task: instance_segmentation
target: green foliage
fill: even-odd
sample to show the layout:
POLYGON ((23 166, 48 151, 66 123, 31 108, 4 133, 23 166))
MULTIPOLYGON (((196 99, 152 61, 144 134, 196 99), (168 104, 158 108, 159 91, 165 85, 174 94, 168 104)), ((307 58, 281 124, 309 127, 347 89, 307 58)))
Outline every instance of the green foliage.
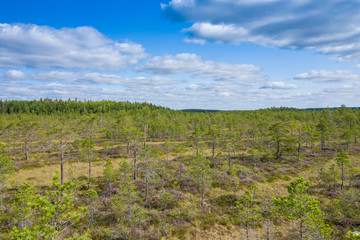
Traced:
POLYGON ((107 159, 105 165, 105 167, 103 173, 104 177, 108 180, 106 181, 111 181, 115 179, 116 177, 116 175, 114 167, 112 162, 111 159, 107 159))
POLYGON ((97 198, 98 196, 97 192, 96 191, 92 189, 88 189, 86 193, 85 192, 85 197, 88 199, 93 200, 97 198))
POLYGON ((339 195, 335 200, 333 205, 332 206, 334 209, 337 216, 336 219, 341 222, 344 218, 348 220, 348 225, 352 225, 355 223, 360 221, 360 203, 358 200, 360 196, 360 193, 358 189, 353 188, 346 191, 342 191, 339 195))
POLYGON ((343 151, 345 150, 340 150, 340 151, 337 155, 336 160, 338 165, 349 164, 349 159, 348 154, 343 151))
POLYGON ((119 186, 119 189, 113 200, 114 205, 117 209, 121 210, 125 210, 125 207, 134 203, 138 200, 140 199, 139 194, 133 181, 134 180, 124 179, 120 182, 119 186))
MULTIPOLYGON (((6 150, 5 149, 5 145, 4 145, 0 143, 0 214, 2 210, 2 190, 9 177, 15 172, 15 162, 6 154, 8 154, 6 150)), ((1 218, 0 220, 1 222, 1 218)))
POLYGON ((336 161, 337 165, 341 167, 341 178, 342 182, 341 185, 341 189, 343 189, 344 183, 344 178, 345 176, 344 169, 345 171, 344 167, 347 166, 349 167, 350 162, 347 153, 344 152, 344 150, 339 150, 341 151, 337 154, 336 161))
POLYGON ((274 203, 278 208, 281 213, 287 218, 291 220, 295 220, 299 221, 300 225, 299 230, 301 240, 304 234, 304 227, 307 227, 309 237, 317 239, 332 239, 332 229, 326 224, 324 222, 325 213, 319 209, 320 202, 316 199, 310 196, 307 191, 310 186, 309 182, 304 180, 304 178, 300 177, 288 185, 287 188, 289 195, 286 197, 275 198, 274 203))
POLYGON ((107 182, 108 186, 108 194, 110 197, 111 193, 112 183, 113 183, 117 176, 116 175, 116 170, 115 170, 112 162, 111 159, 107 159, 105 165, 104 172, 103 170, 103 175, 107 182))
POLYGON ((77 113, 83 114, 88 113, 111 113, 116 112, 120 110, 138 110, 147 107, 151 109, 167 109, 165 108, 156 106, 152 104, 146 103, 115 102, 115 101, 85 101, 70 100, 65 101, 61 100, 42 99, 40 100, 26 101, 10 100, 4 101, 0 100, 0 113, 5 114, 24 113, 45 114, 77 113))
POLYGON ((240 200, 240 199, 237 195, 231 194, 225 194, 227 195, 222 195, 213 200, 212 202, 223 208, 233 208, 237 206, 237 202, 241 201, 240 200))
POLYGON ((14 225, 11 233, 11 239, 51 239, 58 238, 60 233, 69 228, 80 221, 81 216, 86 212, 86 208, 77 207, 77 199, 75 195, 76 186, 74 181, 68 181, 61 185, 58 181, 59 177, 56 173, 53 178, 52 186, 51 190, 46 192, 45 196, 41 196, 40 194, 36 194, 31 186, 27 184, 21 185, 19 191, 17 192, 11 207, 14 225))
MULTIPOLYGON (((15 162, 7 155, 8 153, 9 152, 5 150, 5 145, 0 143, 0 189, 1 191, 1 186, 3 186, 5 182, 9 177, 10 175, 14 173, 15 169, 15 162)), ((1 198, 0 200, 1 202, 1 198)))
POLYGON ((242 226, 246 229, 246 239, 249 239, 249 228, 256 226, 256 225, 262 221, 262 218, 260 208, 254 204, 253 198, 252 194, 248 191, 247 190, 237 203, 236 201, 236 211, 234 214, 236 218, 238 224, 242 226))
POLYGON ((350 240, 360 240, 360 232, 356 231, 352 232, 351 230, 349 233, 349 236, 350 240))
POLYGON ((282 158, 284 153, 292 153, 295 149, 293 145, 294 141, 295 143, 295 138, 289 135, 290 130, 288 126, 283 122, 278 121, 274 123, 269 127, 270 138, 274 141, 274 151, 273 155, 276 160, 282 158))
POLYGON ((193 160, 192 163, 192 167, 189 171, 189 173, 192 177, 194 180, 201 195, 201 206, 203 206, 204 195, 206 190, 208 190, 211 184, 212 178, 212 170, 210 166, 210 161, 204 156, 203 156, 201 152, 200 154, 196 155, 193 160))

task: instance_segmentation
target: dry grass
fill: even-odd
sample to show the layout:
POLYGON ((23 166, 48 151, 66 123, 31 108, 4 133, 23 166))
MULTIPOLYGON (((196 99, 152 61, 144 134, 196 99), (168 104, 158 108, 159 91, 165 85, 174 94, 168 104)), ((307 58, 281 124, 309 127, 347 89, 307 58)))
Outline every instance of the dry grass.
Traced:
MULTIPOLYGON (((12 182, 15 184, 21 184, 25 182, 37 187, 40 186, 47 186, 51 185, 52 177, 56 171, 60 171, 60 164, 53 164, 51 165, 45 165, 37 168, 25 169, 21 169, 14 174, 10 180, 12 182)), ((89 167, 87 162, 82 162, 79 161, 75 162, 64 162, 64 177, 65 181, 77 177, 88 176, 89 167)), ((96 161, 92 163, 92 177, 97 177, 103 175, 105 161, 96 161)), ((120 159, 114 159, 113 162, 114 166, 117 167, 117 165, 120 161, 120 159)))

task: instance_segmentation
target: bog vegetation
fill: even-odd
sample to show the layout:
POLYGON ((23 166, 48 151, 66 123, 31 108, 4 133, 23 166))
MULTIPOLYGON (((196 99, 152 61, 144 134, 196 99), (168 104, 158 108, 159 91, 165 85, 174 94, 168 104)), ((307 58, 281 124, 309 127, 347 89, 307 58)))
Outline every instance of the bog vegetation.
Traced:
POLYGON ((5 239, 233 239, 360 239, 360 110, 341 107, 337 109, 307 110, 276 108, 253 111, 176 111, 145 103, 138 103, 103 101, 96 102, 64 101, 46 99, 38 101, 0 101, 0 238, 5 239))

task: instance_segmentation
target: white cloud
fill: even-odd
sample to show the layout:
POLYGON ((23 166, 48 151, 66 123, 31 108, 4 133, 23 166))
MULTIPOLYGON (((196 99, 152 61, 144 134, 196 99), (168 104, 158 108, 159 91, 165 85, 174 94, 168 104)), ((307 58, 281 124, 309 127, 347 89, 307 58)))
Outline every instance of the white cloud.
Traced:
POLYGON ((193 43, 203 45, 206 43, 206 40, 202 39, 194 38, 184 38, 183 41, 187 43, 193 43))
POLYGON ((204 61, 199 55, 187 53, 181 53, 183 54, 160 56, 158 56, 148 60, 146 64, 138 70, 155 74, 169 74, 188 73, 192 73, 194 78, 209 78, 218 81, 236 81, 240 84, 252 84, 264 80, 264 76, 259 74, 260 68, 250 64, 232 64, 209 61, 204 61))
POLYGON ((146 86, 152 86, 171 85, 184 83, 185 81, 181 79, 168 78, 160 76, 139 76, 131 78, 122 76, 117 74, 108 74, 96 72, 82 73, 84 72, 76 72, 54 71, 48 72, 39 72, 29 76, 29 80, 41 81, 48 82, 55 82, 73 84, 82 84, 105 85, 117 85, 125 87, 136 87, 140 88, 146 86))
MULTIPOLYGON (((193 43, 201 43, 202 40, 204 43, 208 40, 220 43, 224 43, 239 44, 245 42, 251 42, 256 44, 268 46, 289 47, 291 46, 291 39, 281 38, 283 39, 273 39, 269 37, 258 35, 252 35, 250 31, 243 27, 232 24, 223 24, 225 23, 217 24, 212 24, 207 22, 205 23, 195 23, 189 28, 183 30, 184 32, 191 33, 192 36, 196 36, 196 41, 193 43)), ((191 38, 187 37, 189 43, 191 38)))
POLYGON ((27 78, 26 74, 24 72, 17 70, 9 70, 7 71, 6 71, 2 73, 0 73, 0 79, 9 80, 23 80, 27 78))
MULTIPOLYGON (((200 37, 196 39, 195 43, 204 43, 206 39, 218 42, 234 43, 237 44, 246 41, 250 36, 248 30, 242 27, 238 27, 232 24, 212 24, 208 22, 203 23, 195 23, 189 28, 183 30, 184 32, 188 32, 195 36, 200 37)), ((187 38, 188 43, 192 38, 187 38)))
POLYGON ((323 107, 339 107, 343 104, 350 107, 358 107, 358 103, 360 100, 360 88, 359 84, 352 84, 350 85, 346 85, 338 87, 325 88, 319 91, 315 92, 310 92, 298 94, 293 95, 288 101, 295 106, 304 108, 323 107))
POLYGON ((322 70, 318 71, 316 70, 312 70, 312 71, 299 74, 294 77, 295 80, 307 80, 319 83, 328 83, 333 82, 335 83, 340 82, 344 82, 348 81, 351 82, 355 82, 360 80, 360 76, 356 75, 349 71, 344 71, 340 70, 336 71, 330 71, 322 70))
POLYGON ((135 64, 141 59, 145 57, 145 49, 139 44, 128 42, 117 42, 110 39, 91 27, 65 28, 57 29, 46 26, 41 26, 29 24, 0 24, 0 67, 21 67, 44 68, 94 69, 101 70, 120 70, 130 65, 135 64))
POLYGON ((120 85, 124 87, 140 88, 152 86, 170 85, 179 84, 184 82, 183 80, 168 78, 157 76, 145 77, 141 76, 132 78, 124 78, 118 75, 107 74, 93 73, 88 73, 78 77, 78 79, 74 82, 84 84, 99 84, 116 85, 120 85))
POLYGON ((297 89, 298 87, 297 85, 293 84, 289 84, 282 82, 270 82, 261 87, 262 88, 280 89, 288 90, 289 89, 297 89))
POLYGON ((79 74, 74 72, 56 71, 52 71, 48 72, 39 72, 32 75, 31 78, 32 80, 43 81, 59 81, 75 79, 79 76, 79 74))
POLYGON ((203 68, 207 64, 202 61, 201 57, 195 54, 185 53, 181 53, 183 54, 178 54, 174 56, 172 55, 158 56, 154 57, 146 62, 145 66, 139 68, 139 70, 152 73, 161 74, 172 74, 189 72, 193 72, 203 68))
POLYGON ((172 0, 170 3, 171 6, 178 7, 193 7, 195 4, 195 0, 172 0))
POLYGON ((360 59, 360 28, 358 24, 360 20, 360 2, 356 0, 331 0, 326 2, 313 0, 238 0, 234 1, 228 0, 180 1, 173 0, 162 6, 164 14, 175 21, 192 22, 192 26, 183 30, 188 33, 188 43, 192 37, 199 43, 203 43, 201 40, 238 44, 245 42, 251 42, 260 45, 294 49, 315 49, 321 53, 335 55, 340 60, 360 59))
POLYGON ((259 4, 270 3, 280 1, 278 0, 214 0, 214 2, 221 3, 229 3, 237 5, 254 5, 259 4))

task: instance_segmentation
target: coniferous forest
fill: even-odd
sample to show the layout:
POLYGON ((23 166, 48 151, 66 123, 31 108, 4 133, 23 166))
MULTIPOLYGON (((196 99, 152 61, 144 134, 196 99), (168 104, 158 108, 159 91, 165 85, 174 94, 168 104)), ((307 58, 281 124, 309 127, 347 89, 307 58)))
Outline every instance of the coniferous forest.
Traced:
POLYGON ((102 101, 53 100, 45 99, 37 101, 0 101, 0 239, 7 239, 242 239, 360 239, 360 110, 344 106, 334 109, 305 110, 289 108, 275 108, 251 111, 202 111, 198 110, 178 111, 145 103, 102 101))

